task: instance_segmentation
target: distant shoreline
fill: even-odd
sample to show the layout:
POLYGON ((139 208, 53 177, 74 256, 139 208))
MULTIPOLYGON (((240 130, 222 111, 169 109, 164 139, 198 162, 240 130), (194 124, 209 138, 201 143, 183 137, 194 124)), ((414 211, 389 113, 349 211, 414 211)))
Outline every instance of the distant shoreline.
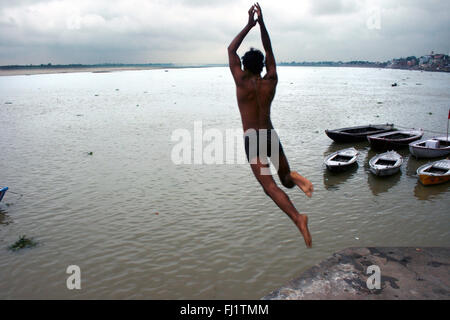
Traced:
MULTIPOLYGON (((133 63, 109 63, 87 64, 55 64, 50 63, 34 65, 32 64, 26 65, 6 65, 0 66, 0 76, 47 74, 84 72, 102 73, 120 71, 141 70, 148 70, 178 68, 197 68, 220 67, 227 67, 229 64, 195 64, 153 63, 131 64, 133 63)), ((422 71, 439 72, 450 72, 450 56, 445 54, 436 54, 432 51, 430 55, 425 55, 418 58, 414 56, 410 56, 405 58, 394 59, 384 62, 375 62, 360 60, 354 60, 345 62, 341 61, 295 62, 297 61, 286 62, 280 61, 277 66, 288 66, 297 67, 301 66, 316 67, 345 67, 368 68, 393 69, 422 71)))
POLYGON ((74 73, 82 72, 103 73, 115 72, 119 71, 148 70, 165 69, 176 68, 173 66, 142 66, 106 67, 96 67, 84 66, 82 67, 32 67, 28 68, 24 67, 12 68, 0 68, 0 76, 30 75, 47 74, 74 73))

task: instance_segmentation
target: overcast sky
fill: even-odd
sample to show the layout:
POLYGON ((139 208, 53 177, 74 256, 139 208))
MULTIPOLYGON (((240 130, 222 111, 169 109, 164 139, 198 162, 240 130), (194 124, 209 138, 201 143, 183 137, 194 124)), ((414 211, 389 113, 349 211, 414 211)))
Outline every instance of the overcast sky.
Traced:
MULTIPOLYGON (((0 0, 0 65, 15 64, 66 63, 161 63, 165 62, 184 63, 227 63, 226 48, 232 39, 246 24, 248 16, 247 12, 252 2, 239 0, 71 0, 0 0)), ((272 44, 277 61, 365 60, 383 61, 396 57, 427 54, 431 51, 450 54, 450 0, 279 0, 275 1, 261 0, 264 18, 272 40, 272 44)), ((250 46, 261 48, 258 28, 254 28, 244 42, 239 53, 243 54, 250 46)))

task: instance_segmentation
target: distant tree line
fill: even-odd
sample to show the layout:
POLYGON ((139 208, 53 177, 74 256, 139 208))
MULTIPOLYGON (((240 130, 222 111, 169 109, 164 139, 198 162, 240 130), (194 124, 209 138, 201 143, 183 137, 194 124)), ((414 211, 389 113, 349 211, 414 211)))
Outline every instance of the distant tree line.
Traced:
POLYGON ((298 62, 294 61, 290 62, 281 62, 280 65, 287 66, 365 66, 384 67, 386 66, 388 62, 374 62, 368 61, 354 60, 352 61, 344 62, 340 61, 334 62, 336 61, 327 61, 309 62, 303 61, 305 62, 298 62))
POLYGON ((37 69, 46 68, 46 69, 50 68, 54 69, 61 68, 87 68, 110 67, 170 67, 175 65, 171 63, 158 63, 136 64, 129 64, 113 63, 91 64, 55 64, 49 63, 47 64, 43 64, 35 65, 31 64, 27 65, 10 65, 0 66, 0 70, 23 69, 37 69))

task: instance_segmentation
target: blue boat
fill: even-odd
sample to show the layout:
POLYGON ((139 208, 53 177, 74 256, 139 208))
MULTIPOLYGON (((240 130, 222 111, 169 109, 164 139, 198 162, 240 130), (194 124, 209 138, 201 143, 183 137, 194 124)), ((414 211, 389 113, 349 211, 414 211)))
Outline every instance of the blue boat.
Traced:
POLYGON ((8 189, 8 187, 0 187, 0 201, 2 200, 5 194, 8 189))

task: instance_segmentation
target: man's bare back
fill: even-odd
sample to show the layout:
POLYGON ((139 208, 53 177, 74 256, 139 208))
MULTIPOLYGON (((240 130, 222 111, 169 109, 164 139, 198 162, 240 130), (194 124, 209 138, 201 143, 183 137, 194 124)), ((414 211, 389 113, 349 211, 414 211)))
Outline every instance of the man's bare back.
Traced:
MULTIPOLYGON (((259 131, 266 129, 270 132, 274 131, 270 117, 270 109, 275 93, 278 80, 275 61, 272 50, 269 36, 264 23, 260 6, 256 4, 250 8, 248 22, 244 29, 239 33, 228 47, 229 63, 230 69, 236 84, 236 94, 244 131, 247 132, 252 129, 259 131), (266 75, 261 77, 264 56, 257 50, 250 50, 243 58, 244 70, 241 69, 241 62, 236 52, 245 37, 257 22, 260 26, 262 42, 266 53, 266 75), (253 19, 256 12, 258 19, 253 19)), ((308 217, 298 212, 284 191, 279 188, 270 174, 266 174, 268 166, 267 159, 271 153, 259 155, 259 150, 250 158, 246 139, 246 151, 253 173, 265 192, 293 221, 303 236, 307 246, 311 248, 312 242, 308 227, 308 217)), ((314 189, 311 182, 296 172, 290 170, 288 162, 280 142, 278 140, 279 146, 278 155, 278 166, 277 171, 281 182, 286 188, 291 188, 297 185, 310 198, 314 189)))
POLYGON ((276 79, 261 78, 260 75, 254 75, 250 73, 244 73, 236 84, 236 89, 237 99, 242 121, 244 132, 251 128, 258 130, 259 129, 271 129, 273 128, 270 117, 270 112, 271 104, 275 95, 276 87, 277 83, 276 79))

